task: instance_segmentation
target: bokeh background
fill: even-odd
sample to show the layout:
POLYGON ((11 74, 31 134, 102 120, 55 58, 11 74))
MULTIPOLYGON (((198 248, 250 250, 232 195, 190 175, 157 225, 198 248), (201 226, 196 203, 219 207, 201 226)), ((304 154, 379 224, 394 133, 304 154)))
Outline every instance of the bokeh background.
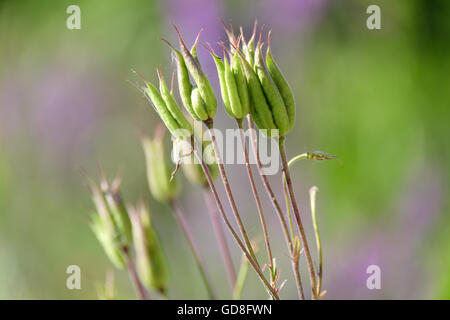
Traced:
MULTIPOLYGON (((324 285, 329 299, 346 298, 381 299, 450 298, 449 133, 450 105, 450 2, 445 0, 343 0, 184 1, 180 0, 155 1, 133 0, 95 1, 4 1, 0 2, 0 299, 97 299, 97 285, 104 282, 106 270, 112 268, 88 225, 93 206, 77 169, 82 168, 94 176, 100 162, 111 178, 120 167, 124 168, 123 194, 127 201, 134 202, 143 195, 149 201, 154 221, 170 258, 171 282, 169 293, 172 298, 202 299, 206 295, 188 248, 168 208, 152 199, 147 188, 139 131, 152 132, 158 120, 149 104, 125 79, 136 79, 129 69, 135 68, 151 81, 157 80, 155 69, 161 65, 167 78, 174 68, 169 49, 159 38, 177 40, 169 22, 176 22, 187 42, 191 44, 200 27, 206 29, 200 40, 213 43, 226 39, 220 18, 242 27, 249 36, 255 19, 273 30, 272 45, 274 54, 295 92, 297 111, 296 126, 287 139, 289 157, 305 151, 323 150, 339 156, 344 162, 302 162, 293 167, 294 183, 312 242, 307 191, 313 185, 319 186, 318 213, 324 251, 324 285), (82 290, 66 289, 66 267, 72 264, 80 265, 82 274, 82 290), (67 30, 66 7, 77 3, 81 9, 81 30, 67 30), (366 9, 372 3, 381 7, 382 30, 368 30, 366 9), (380 265, 382 290, 368 290, 366 268, 372 264, 380 265)), ((179 200, 187 212, 220 298, 230 298, 229 289, 202 202, 201 192, 183 180, 184 188, 179 200)), ((243 167, 234 165, 227 168, 252 239, 262 239, 256 211, 243 167)), ((279 225, 266 196, 262 192, 282 279, 289 280, 281 293, 281 298, 295 298, 295 288, 285 247, 279 225)), ((130 299, 135 297, 126 271, 115 271, 117 298, 130 299)), ((251 270, 243 298, 266 298, 265 292, 251 270)), ((199 47, 200 59, 218 94, 215 67, 204 48, 199 47)), ((234 125, 220 106, 216 123, 223 129, 234 125)), ((239 250, 230 240, 236 267, 240 260, 239 250)), ((281 201, 280 176, 271 177, 281 201)), ((307 287, 307 272, 302 264, 303 277, 307 287)))

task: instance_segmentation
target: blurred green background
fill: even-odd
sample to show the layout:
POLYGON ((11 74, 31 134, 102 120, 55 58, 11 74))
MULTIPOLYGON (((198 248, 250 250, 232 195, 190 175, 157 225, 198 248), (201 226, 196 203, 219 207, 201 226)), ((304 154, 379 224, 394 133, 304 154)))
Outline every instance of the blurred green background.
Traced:
MULTIPOLYGON (((142 96, 124 80, 135 78, 130 69, 135 68, 151 81, 156 81, 156 68, 161 66, 167 78, 174 68, 169 49, 159 38, 177 40, 169 22, 176 22, 187 42, 191 44, 200 27, 206 29, 200 40, 213 43, 226 39, 219 19, 230 21, 250 34, 254 19, 272 29, 273 53, 295 92, 297 107, 296 126, 287 139, 289 158, 306 151, 322 150, 339 156, 344 162, 307 162, 296 164, 293 170, 294 181, 304 217, 310 231, 308 190, 313 184, 319 187, 318 212, 324 250, 324 285, 329 299, 344 298, 380 299, 450 298, 449 138, 450 98, 450 2, 445 0, 422 0, 376 1, 346 0, 180 1, 115 0, 111 1, 4 1, 0 2, 0 299, 97 299, 96 285, 104 281, 106 270, 112 267, 88 226, 89 215, 94 209, 77 169, 83 168, 94 176, 100 162, 111 178, 121 166, 125 174, 122 189, 127 202, 135 202, 141 195, 148 199, 154 220, 170 260, 171 282, 169 293, 171 298, 201 299, 207 297, 193 260, 168 208, 151 199, 147 186, 138 130, 151 133, 159 119, 142 96), (82 290, 66 289, 66 267, 73 264, 81 266, 82 290), (81 30, 68 30, 66 7, 75 3, 81 7, 81 30), (381 290, 368 290, 366 269, 371 263, 381 267, 381 290), (381 30, 368 30, 366 9, 372 3, 381 7, 381 30)), ((201 199, 201 192, 185 182, 180 201, 186 210, 220 297, 230 298, 229 289, 201 199)), ((248 184, 239 180, 245 173, 244 167, 231 165, 227 168, 252 239, 263 239, 248 184)), ((282 279, 289 279, 281 294, 281 298, 296 298, 289 261, 278 222, 266 196, 262 193, 282 279)), ((118 270, 115 274, 117 298, 127 299, 135 297, 126 272, 118 270)), ((243 298, 266 298, 265 293, 251 270, 243 298)), ((218 94, 218 83, 213 63, 204 48, 200 48, 200 59, 218 94)), ((233 123, 220 106, 216 122, 220 129, 232 127, 233 123)), ((271 178, 281 201, 280 175, 271 178)), ((230 241, 236 267, 240 259, 238 248, 230 241)), ((307 272, 302 264, 303 279, 307 287, 307 272)))

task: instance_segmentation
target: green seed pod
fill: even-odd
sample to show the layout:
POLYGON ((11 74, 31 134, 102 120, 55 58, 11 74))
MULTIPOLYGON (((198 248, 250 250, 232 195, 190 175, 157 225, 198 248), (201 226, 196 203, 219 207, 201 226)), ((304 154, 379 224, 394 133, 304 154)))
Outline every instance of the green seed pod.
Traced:
POLYGON ((90 226, 96 237, 102 246, 107 256, 111 262, 116 268, 120 269, 124 269, 125 265, 125 260, 120 249, 116 244, 118 244, 114 241, 114 237, 111 234, 108 224, 98 213, 92 215, 92 220, 90 226))
POLYGON ((191 46, 190 52, 196 62, 200 65, 200 64, 197 53, 197 47, 201 33, 203 32, 203 29, 201 29, 197 35, 197 36, 192 47, 191 46))
POLYGON ((230 116, 237 119, 242 119, 245 115, 242 108, 238 92, 234 75, 229 65, 225 56, 224 55, 223 61, 224 59, 224 69, 225 79, 228 95, 230 106, 231 111, 230 116))
POLYGON ((160 91, 163 99, 166 105, 168 110, 178 124, 179 129, 185 129, 192 136, 193 130, 190 122, 186 118, 171 92, 169 90, 163 78, 161 70, 158 70, 158 74, 160 85, 160 91))
POLYGON ((289 119, 285 105, 281 95, 277 87, 271 78, 271 77, 264 64, 263 57, 262 59, 261 45, 258 43, 255 53, 254 65, 255 71, 258 76, 259 80, 264 91, 264 94, 269 105, 271 109, 274 121, 279 131, 280 136, 284 136, 290 128, 289 125, 289 119))
POLYGON ((270 40, 271 31, 269 31, 268 40, 268 46, 266 54, 266 63, 268 71, 270 74, 273 81, 276 85, 283 99, 285 105, 289 120, 289 124, 288 131, 293 127, 295 120, 295 103, 292 91, 288 83, 275 62, 273 58, 271 53, 270 40))
POLYGON ((225 108, 228 114, 232 114, 232 111, 230 107, 230 104, 228 96, 228 92, 225 79, 225 70, 223 61, 210 49, 210 53, 213 58, 216 65, 219 81, 221 92, 222 100, 225 108))
POLYGON ((86 175, 85 177, 89 189, 91 193, 91 197, 96 208, 96 213, 92 215, 92 220, 90 226, 95 235, 103 248, 108 257, 115 267, 122 269, 125 267, 125 260, 122 254, 122 249, 125 245, 123 239, 126 238, 121 231, 122 229, 118 227, 107 203, 104 194, 100 188, 91 178, 86 175))
POLYGON ((192 107, 194 111, 199 119, 199 120, 204 121, 208 119, 209 117, 206 106, 201 96, 199 89, 195 86, 191 93, 191 99, 192 107))
POLYGON ((185 108, 189 113, 196 121, 201 119, 197 116, 192 107, 191 98, 192 85, 191 84, 189 74, 185 63, 182 55, 178 50, 174 49, 176 55, 177 67, 177 78, 180 96, 183 104, 185 108))
POLYGON ((126 247, 130 244, 132 236, 131 223, 128 212, 125 205, 122 197, 120 193, 119 187, 121 182, 121 176, 119 175, 115 178, 111 184, 108 183, 102 172, 101 187, 104 197, 106 200, 109 210, 114 221, 115 225, 118 230, 118 239, 120 242, 121 246, 126 247))
POLYGON ((195 82, 198 88, 201 97, 204 102, 207 113, 209 118, 213 118, 215 116, 217 109, 217 101, 215 95, 213 91, 210 83, 208 79, 201 68, 200 64, 196 60, 192 55, 185 45, 178 28, 175 25, 174 27, 178 35, 181 48, 181 53, 184 59, 187 69, 191 75, 195 82))
POLYGON ((243 42, 243 52, 247 61, 252 68, 254 64, 253 58, 255 53, 254 50, 254 43, 256 34, 257 26, 257 20, 255 20, 254 25, 252 36, 248 42, 246 42, 244 37, 242 27, 241 30, 241 35, 243 42))
POLYGON ((270 108, 266 101, 261 83, 259 81, 258 77, 244 57, 239 51, 237 51, 239 55, 247 82, 250 95, 250 112, 255 122, 260 129, 267 129, 266 133, 269 137, 272 134, 271 129, 277 129, 274 122, 270 108))
POLYGON ((161 245, 158 235, 151 224, 150 215, 148 210, 144 203, 140 203, 136 208, 130 208, 129 210, 131 214, 133 229, 133 242, 135 250, 137 272, 142 282, 148 289, 153 288, 164 294, 166 291, 169 279, 168 265, 165 253, 161 245))
POLYGON ((146 160, 147 177, 150 191, 154 198, 162 202, 169 202, 173 200, 179 191, 178 185, 176 179, 171 179, 171 171, 164 155, 163 136, 162 132, 159 130, 153 140, 145 136, 142 137, 142 144, 146 160))
POLYGON ((235 53, 232 59, 232 63, 231 68, 234 75, 239 96, 241 104, 242 112, 243 116, 247 115, 249 111, 249 103, 250 105, 248 87, 242 67, 240 59, 237 53, 235 53))
MULTIPOLYGON (((166 104, 163 98, 156 88, 150 83, 144 80, 145 85, 142 89, 143 93, 152 104, 162 120, 168 129, 174 137, 179 139, 183 139, 191 135, 192 130, 188 130, 180 126, 175 117, 179 118, 184 117, 180 109, 179 112, 180 113, 172 114, 166 104)), ((172 108, 176 108, 173 105, 172 108)))

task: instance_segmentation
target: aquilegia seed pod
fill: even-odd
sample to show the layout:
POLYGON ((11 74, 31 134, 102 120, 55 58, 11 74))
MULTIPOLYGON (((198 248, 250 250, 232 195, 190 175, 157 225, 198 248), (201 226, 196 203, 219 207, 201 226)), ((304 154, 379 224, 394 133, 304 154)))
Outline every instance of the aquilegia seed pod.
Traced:
POLYGON ((124 202, 119 189, 120 184, 122 178, 120 174, 109 184, 102 170, 101 171, 101 182, 100 186, 112 217, 116 226, 119 231, 117 236, 120 237, 120 242, 123 247, 129 246, 132 237, 131 234, 131 222, 124 202))
POLYGON ((202 69, 196 55, 196 45, 198 41, 198 36, 192 50, 190 52, 185 44, 177 27, 174 26, 179 38, 181 50, 178 50, 171 45, 172 48, 175 52, 178 61, 177 64, 178 81, 180 89, 180 94, 187 110, 191 114, 194 119, 204 121, 215 116, 217 109, 217 101, 209 81, 202 69), (194 89, 188 92, 190 85, 192 89, 189 77, 190 73, 196 85, 198 92, 194 94, 199 96, 204 104, 199 104, 197 100, 196 109, 194 108, 192 100, 190 105, 189 102, 192 98, 194 89), (188 71, 189 75, 185 72, 188 71))
POLYGON ((249 102, 247 85, 245 79, 237 54, 233 57, 232 64, 234 65, 230 66, 225 55, 224 56, 222 61, 210 48, 209 50, 215 62, 219 79, 223 103, 226 111, 232 118, 241 119, 246 116, 249 110, 249 102))
POLYGON ((161 70, 158 70, 158 74, 160 85, 160 93, 155 86, 141 77, 144 82, 145 86, 140 88, 144 95, 151 103, 165 125, 174 137, 178 139, 185 139, 191 136, 193 131, 191 124, 186 118, 181 109, 178 105, 172 93, 168 90, 161 72, 161 70))
POLYGON ((90 191, 92 199, 95 205, 96 211, 92 216, 90 226, 96 237, 102 246, 107 256, 115 267, 122 269, 125 267, 125 260, 122 254, 122 249, 125 245, 121 242, 124 237, 121 234, 121 230, 117 225, 111 213, 107 203, 105 197, 100 188, 91 178, 86 175, 86 181, 90 191))
POLYGON ((245 58, 243 54, 238 50, 235 51, 239 54, 239 56, 246 80, 247 80, 248 89, 250 94, 250 104, 249 108, 252 115, 253 119, 257 125, 261 129, 265 129, 268 136, 272 135, 272 130, 277 128, 274 122, 273 116, 270 107, 267 102, 264 93, 262 86, 257 75, 249 63, 245 58))
POLYGON ((254 62, 254 68, 263 89, 266 100, 270 107, 275 124, 279 131, 280 136, 284 136, 289 129, 289 120, 285 105, 281 95, 278 89, 267 70, 262 57, 262 44, 258 43, 255 51, 254 62))
POLYGON ((129 210, 133 227, 133 241, 136 258, 136 265, 139 277, 144 285, 148 288, 153 288, 164 294, 168 284, 169 276, 167 260, 156 231, 151 223, 150 214, 146 205, 142 201, 135 207, 129 207, 129 210))
POLYGON ((286 109, 287 114, 289 119, 289 124, 288 131, 293 127, 295 120, 295 113, 296 109, 295 107, 295 103, 292 91, 287 81, 280 70, 278 66, 275 62, 272 56, 271 51, 270 41, 271 33, 271 29, 268 34, 268 45, 266 53, 266 63, 268 71, 273 81, 277 87, 283 99, 286 109))
MULTIPOLYGON (((266 129, 269 136, 273 135, 270 129, 278 129, 278 133, 281 137, 285 135, 292 129, 295 119, 295 104, 292 92, 284 77, 273 59, 270 48, 270 31, 268 38, 268 47, 266 55, 266 61, 264 61, 262 54, 262 48, 261 35, 255 49, 253 51, 253 43, 255 35, 255 28, 250 42, 246 44, 243 39, 243 54, 238 51, 243 69, 246 76, 247 82, 251 96, 250 107, 250 111, 255 122, 260 129, 266 129)), ((241 29, 241 38, 243 37, 241 29)))
POLYGON ((144 151, 146 162, 147 178, 151 194, 156 199, 163 202, 168 202, 173 201, 179 190, 176 178, 171 179, 171 171, 168 163, 165 158, 163 140, 163 135, 164 127, 158 127, 154 139, 144 136, 142 138, 142 144, 144 151))

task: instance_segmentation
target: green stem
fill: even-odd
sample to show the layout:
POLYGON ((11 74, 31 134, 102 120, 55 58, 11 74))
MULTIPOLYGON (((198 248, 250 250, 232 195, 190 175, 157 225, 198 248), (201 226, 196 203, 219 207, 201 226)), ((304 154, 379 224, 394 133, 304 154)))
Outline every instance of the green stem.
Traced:
POLYGON ((261 202, 255 183, 252 171, 251 170, 247 148, 246 146, 243 132, 242 119, 238 119, 237 122, 239 130, 241 142, 243 147, 244 154, 246 167, 248 176, 257 207, 259 216, 263 231, 266 246, 270 269, 273 270, 273 257, 269 239, 268 231, 266 221, 264 215, 263 208, 261 202))
POLYGON ((214 127, 212 118, 204 122, 208 129, 213 147, 215 155, 221 178, 223 182, 227 196, 240 231, 248 250, 256 263, 260 269, 260 267, 243 223, 237 208, 232 192, 225 170, 214 132, 214 127))
POLYGON ((316 244, 318 252, 319 262, 318 279, 317 290, 317 294, 320 298, 322 282, 323 274, 323 264, 322 249, 317 220, 316 213, 316 194, 319 188, 315 187, 311 187, 310 191, 311 211, 314 231, 315 231, 316 244))
POLYGON ((285 146, 285 138, 283 135, 279 140, 279 148, 283 167, 283 171, 285 175, 292 206, 299 231, 300 235, 300 239, 305 252, 306 259, 311 282, 312 298, 317 300, 317 292, 316 279, 313 262, 307 241, 306 235, 301 219, 294 191, 289 168, 286 155, 285 146))
POLYGON ((298 267, 298 261, 295 261, 294 248, 292 241, 293 237, 292 233, 292 240, 289 233, 288 227, 284 218, 282 210, 279 204, 268 180, 265 174, 261 163, 256 140, 255 131, 252 119, 250 113, 247 116, 248 125, 250 129, 251 141, 252 149, 256 159, 258 171, 261 178, 265 187, 266 191, 279 218, 281 224, 285 239, 290 255, 293 272, 295 276, 299 299, 304 299, 303 289, 302 286, 301 279, 298 267))
POLYGON ((199 161, 206 177, 220 213, 225 224, 235 240, 238 245, 248 260, 250 264, 257 274, 259 278, 273 299, 279 300, 279 297, 277 293, 272 287, 265 277, 261 270, 259 266, 254 260, 252 256, 244 244, 241 240, 232 226, 226 215, 216 189, 213 182, 210 172, 201 155, 199 155, 198 151, 194 148, 195 155, 199 161))

